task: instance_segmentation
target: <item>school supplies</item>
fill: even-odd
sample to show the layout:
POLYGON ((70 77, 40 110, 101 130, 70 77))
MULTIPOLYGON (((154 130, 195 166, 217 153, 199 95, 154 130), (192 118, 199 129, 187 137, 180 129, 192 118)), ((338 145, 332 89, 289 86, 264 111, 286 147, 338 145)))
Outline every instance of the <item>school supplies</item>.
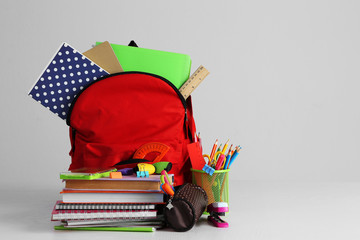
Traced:
POLYGON ((66 203, 113 203, 117 202, 138 203, 159 203, 163 202, 163 195, 161 192, 131 191, 121 191, 89 190, 63 190, 61 193, 62 201, 66 203))
POLYGON ((207 164, 210 165, 212 164, 212 161, 214 157, 215 153, 218 143, 218 139, 217 138, 213 146, 209 159, 210 162, 207 164))
POLYGON ((154 210, 157 206, 157 204, 144 203, 65 203, 61 201, 57 201, 54 207, 55 210, 97 210, 101 209, 106 210, 154 210))
POLYGON ((203 188, 194 184, 187 183, 177 189, 174 194, 169 200, 166 204, 164 210, 164 214, 165 220, 170 227, 176 231, 182 232, 190 230, 195 224, 199 219, 203 213, 207 205, 208 199, 207 195, 203 188))
POLYGON ((203 169, 201 170, 203 171, 211 176, 215 171, 216 170, 208 165, 204 165, 203 169))
MULTIPOLYGON (((147 73, 133 72, 122 72, 105 77, 95 82, 83 90, 72 103, 72 107, 68 115, 67 123, 70 127, 70 139, 72 148, 70 152, 71 158, 70 170, 87 166, 95 166, 110 167, 133 158, 135 152, 145 144, 152 141, 161 143, 171 147, 160 161, 173 162, 171 171, 175 176, 175 184, 180 185, 191 180, 191 175, 189 167, 190 162, 186 145, 193 140, 189 133, 196 131, 191 105, 191 99, 185 100, 176 87, 162 77, 147 73)), ((136 167, 134 163, 123 167, 136 167)))
POLYGON ((166 171, 164 169, 161 173, 161 175, 160 179, 162 184, 160 186, 161 190, 166 194, 172 196, 174 195, 174 188, 172 187, 172 183, 166 171))
POLYGON ((216 170, 220 170, 223 164, 225 157, 226 156, 222 153, 220 153, 220 156, 216 163, 215 171, 216 170))
POLYGON ((225 216, 225 213, 229 211, 228 208, 228 204, 225 202, 216 202, 209 204, 207 207, 207 212, 211 215, 209 216, 208 217, 208 221, 212 223, 215 226, 221 228, 228 228, 229 226, 230 225, 219 216, 225 216))
POLYGON ((98 219, 147 219, 156 218, 157 212, 156 210, 118 210, 85 210, 87 211, 81 210, 58 210, 54 209, 52 213, 51 221, 55 221, 80 220, 85 219, 83 220, 89 219, 93 220, 98 219))
POLYGON ((60 173, 60 179, 74 179, 91 180, 105 177, 109 177, 111 172, 116 172, 117 170, 116 168, 102 169, 80 168, 82 169, 76 169, 66 172, 64 172, 60 173))
POLYGON ((155 173, 157 174, 161 174, 162 170, 166 170, 164 171, 168 172, 170 171, 172 167, 172 163, 170 162, 157 162, 152 164, 155 168, 155 173))
POLYGON ((190 144, 187 146, 191 162, 192 168, 195 169, 202 170, 204 166, 206 163, 202 155, 202 154, 199 142, 195 142, 195 143, 190 144))
POLYGON ((218 147, 218 139, 216 139, 215 143, 213 146, 210 156, 206 154, 202 154, 204 158, 208 158, 209 160, 207 164, 208 166, 212 166, 217 170, 229 169, 229 168, 232 163, 236 158, 240 152, 241 148, 240 146, 236 147, 234 152, 233 148, 233 144, 231 144, 227 154, 225 156, 225 153, 229 144, 229 140, 225 143, 223 148, 221 149, 222 144, 218 147), (217 147, 218 149, 216 150, 217 147))
POLYGON ((144 165, 140 164, 138 164, 138 171, 136 171, 136 176, 139 177, 149 177, 149 172, 145 170, 145 169, 144 165))
MULTIPOLYGON (((191 228, 203 211, 202 207, 206 201, 206 195, 203 189, 196 186, 185 185, 175 191, 173 184, 180 185, 190 180, 190 161, 187 145, 195 141, 199 144, 196 148, 200 149, 200 163, 211 173, 211 167, 207 165, 203 157, 200 134, 196 135, 196 130, 193 114, 190 94, 207 75, 208 71, 201 65, 189 79, 191 63, 190 57, 186 55, 140 48, 132 41, 129 46, 111 45, 107 42, 99 44, 82 55, 66 44, 64 52, 60 50, 57 55, 70 55, 65 59, 68 63, 79 62, 83 64, 67 65, 71 78, 67 79, 67 73, 63 73, 64 82, 59 81, 46 85, 41 83, 43 89, 53 88, 56 82, 58 92, 44 92, 43 95, 57 95, 71 90, 62 86, 72 84, 73 96, 66 95, 67 106, 53 104, 47 108, 62 109, 60 113, 70 127, 71 159, 70 171, 80 168, 128 168, 119 171, 99 172, 88 174, 78 173, 74 175, 62 174, 66 186, 61 193, 63 210, 53 210, 52 220, 61 220, 64 224, 54 229, 105 230, 127 231, 124 226, 142 226, 146 224, 161 226, 164 221, 157 213, 158 208, 152 210, 135 208, 141 204, 158 206, 164 202, 164 193, 169 195, 173 204, 167 203, 167 209, 179 210, 183 207, 191 211, 181 213, 187 222, 185 228, 170 224, 176 231, 184 231, 191 228), (156 171, 161 171, 161 176, 150 186, 143 187, 141 182, 147 182, 156 171), (137 164, 137 178, 135 174, 130 175, 139 180, 127 181, 127 177, 137 164), (164 169, 169 170, 175 174, 175 182, 170 177, 164 169), (92 79, 86 77, 91 75, 87 69, 81 69, 90 66, 96 66, 95 70, 91 67, 92 79), (136 205, 126 209, 118 209, 130 202, 136 205), (81 55, 81 60, 77 56, 69 57, 72 53, 81 55), (154 222, 147 221, 143 219, 154 218, 154 222), (91 207, 85 211, 78 207, 91 207), (185 93, 177 90, 182 86, 185 93), (125 222, 128 218, 136 220, 125 222), (122 65, 127 72, 122 72, 122 65), (97 72, 103 72, 98 77, 97 72)), ((60 69, 47 67, 48 81, 61 77, 57 74, 50 75, 60 69)), ((63 101, 63 97, 54 96, 51 100, 54 102, 63 101)), ((60 70, 65 72, 66 68, 61 65, 60 70)), ((221 166, 221 156, 216 163, 221 166)), ((33 89, 38 90, 41 85, 36 85, 33 89)), ((35 91, 35 97, 39 97, 40 93, 35 91)), ((51 64, 57 64, 55 57, 51 64)), ((64 59, 60 57, 59 62, 63 63, 64 59)), ((45 81, 44 77, 38 81, 45 81)), ((49 99, 44 99, 47 104, 49 99)))
POLYGON ((134 226, 143 227, 151 227, 160 228, 164 226, 164 221, 159 218, 155 218, 157 219, 117 219, 85 220, 67 220, 65 224, 64 222, 64 227, 136 227, 134 226))
POLYGON ((225 154, 225 152, 229 143, 229 139, 225 144, 221 152, 224 154, 225 154))
MULTIPOLYGON (((129 176, 127 175, 132 175, 134 172, 133 168, 123 168, 121 169, 120 169, 117 171, 122 173, 122 175, 129 176)), ((115 166, 117 166, 116 164, 115 166)))
POLYGON ((223 168, 226 169, 228 169, 230 161, 231 155, 232 154, 228 154, 226 157, 226 159, 225 164, 223 168))
POLYGON ((151 162, 155 163, 160 161, 170 149, 170 147, 165 144, 158 142, 151 142, 143 145, 134 153, 133 158, 136 159, 143 159, 150 153, 154 152, 160 154, 151 162))
POLYGON ((151 175, 155 173, 155 166, 151 165, 153 164, 145 163, 140 163, 136 165, 138 166, 136 168, 135 166, 135 171, 140 171, 138 170, 142 169, 142 171, 147 171, 149 175, 151 175))
MULTIPOLYGON (((149 49, 115 44, 111 44, 112 47, 124 71, 138 71, 145 72, 158 75, 167 79, 178 89, 182 86, 185 81, 189 78, 191 66, 191 60, 189 55, 149 49)), ((97 45, 102 42, 96 42, 97 45)))
POLYGON ((237 146, 234 153, 231 157, 231 159, 228 167, 226 168, 230 168, 231 165, 237 157, 239 153, 242 148, 239 146, 238 148, 237 146))
POLYGON ((112 179, 121 179, 122 177, 122 173, 120 172, 111 172, 109 177, 112 179))
POLYGON ((206 77, 209 73, 207 69, 201 65, 197 69, 190 77, 181 87, 179 90, 186 100, 191 94, 200 84, 206 77))
POLYGON ((98 45, 83 53, 83 55, 90 59, 91 60, 110 74, 121 72, 123 72, 123 70, 113 50, 108 41, 103 42, 103 43, 98 45))
POLYGON ((97 65, 68 44, 64 42, 57 51, 54 56, 28 94, 30 96, 61 118, 66 119, 72 102, 77 94, 78 95, 80 91, 91 83, 104 76, 109 75, 106 71, 97 65))
POLYGON ((223 170, 218 170, 214 171, 213 175, 209 175, 203 171, 198 170, 194 169, 191 169, 192 173, 192 182, 197 185, 201 186, 206 192, 208 197, 208 205, 214 202, 225 202, 229 203, 229 169, 223 170))
MULTIPOLYGON (((151 175, 147 178, 137 178, 134 174, 129 176, 124 176, 120 179, 105 178, 101 178, 93 180, 65 180, 65 188, 70 189, 90 189, 97 190, 101 189, 106 190, 154 190, 160 191, 160 187, 161 183, 160 179, 160 175, 151 175)), ((168 175, 173 183, 174 174, 168 174, 168 175)))

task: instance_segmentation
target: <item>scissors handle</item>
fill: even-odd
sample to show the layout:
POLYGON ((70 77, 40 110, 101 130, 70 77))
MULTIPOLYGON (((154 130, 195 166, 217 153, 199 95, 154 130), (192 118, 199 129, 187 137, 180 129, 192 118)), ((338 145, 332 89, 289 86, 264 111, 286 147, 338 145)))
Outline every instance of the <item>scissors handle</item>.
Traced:
POLYGON ((164 183, 166 183, 170 185, 171 185, 169 177, 166 171, 167 170, 163 170, 162 169, 161 174, 163 177, 164 183))
POLYGON ((209 155, 205 154, 203 154, 203 158, 205 159, 206 157, 208 160, 207 164, 210 165, 211 161, 211 159, 209 155))

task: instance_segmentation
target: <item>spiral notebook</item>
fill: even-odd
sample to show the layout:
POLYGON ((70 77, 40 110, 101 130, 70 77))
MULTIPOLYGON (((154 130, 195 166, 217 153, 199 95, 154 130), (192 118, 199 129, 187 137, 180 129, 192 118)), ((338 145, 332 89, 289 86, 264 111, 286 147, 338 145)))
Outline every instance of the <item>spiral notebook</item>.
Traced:
POLYGON ((57 201, 55 205, 55 210, 97 210, 101 209, 106 210, 153 210, 156 208, 156 204, 140 203, 87 203, 65 203, 61 201, 57 201))
POLYGON ((156 218, 157 212, 156 210, 53 210, 51 221, 66 220, 71 220, 92 219, 145 219, 156 218))

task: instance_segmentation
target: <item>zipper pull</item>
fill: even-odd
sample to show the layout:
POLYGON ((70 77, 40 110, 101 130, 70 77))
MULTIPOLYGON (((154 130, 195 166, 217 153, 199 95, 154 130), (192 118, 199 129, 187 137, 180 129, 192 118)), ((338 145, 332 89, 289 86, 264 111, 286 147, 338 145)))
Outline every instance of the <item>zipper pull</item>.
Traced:
POLYGON ((170 210, 173 208, 172 202, 172 198, 170 198, 166 207, 170 210))
POLYGON ((187 109, 185 109, 185 119, 184 126, 185 136, 187 140, 189 137, 189 124, 187 112, 187 109))

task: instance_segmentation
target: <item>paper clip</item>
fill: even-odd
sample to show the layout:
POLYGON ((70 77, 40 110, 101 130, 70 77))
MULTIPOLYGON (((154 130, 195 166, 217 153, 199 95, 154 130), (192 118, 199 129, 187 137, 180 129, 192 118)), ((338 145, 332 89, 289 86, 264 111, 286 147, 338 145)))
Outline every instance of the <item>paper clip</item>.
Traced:
POLYGON ((136 172, 138 178, 139 177, 149 177, 149 172, 147 171, 145 171, 145 166, 141 164, 138 164, 139 171, 136 172))

